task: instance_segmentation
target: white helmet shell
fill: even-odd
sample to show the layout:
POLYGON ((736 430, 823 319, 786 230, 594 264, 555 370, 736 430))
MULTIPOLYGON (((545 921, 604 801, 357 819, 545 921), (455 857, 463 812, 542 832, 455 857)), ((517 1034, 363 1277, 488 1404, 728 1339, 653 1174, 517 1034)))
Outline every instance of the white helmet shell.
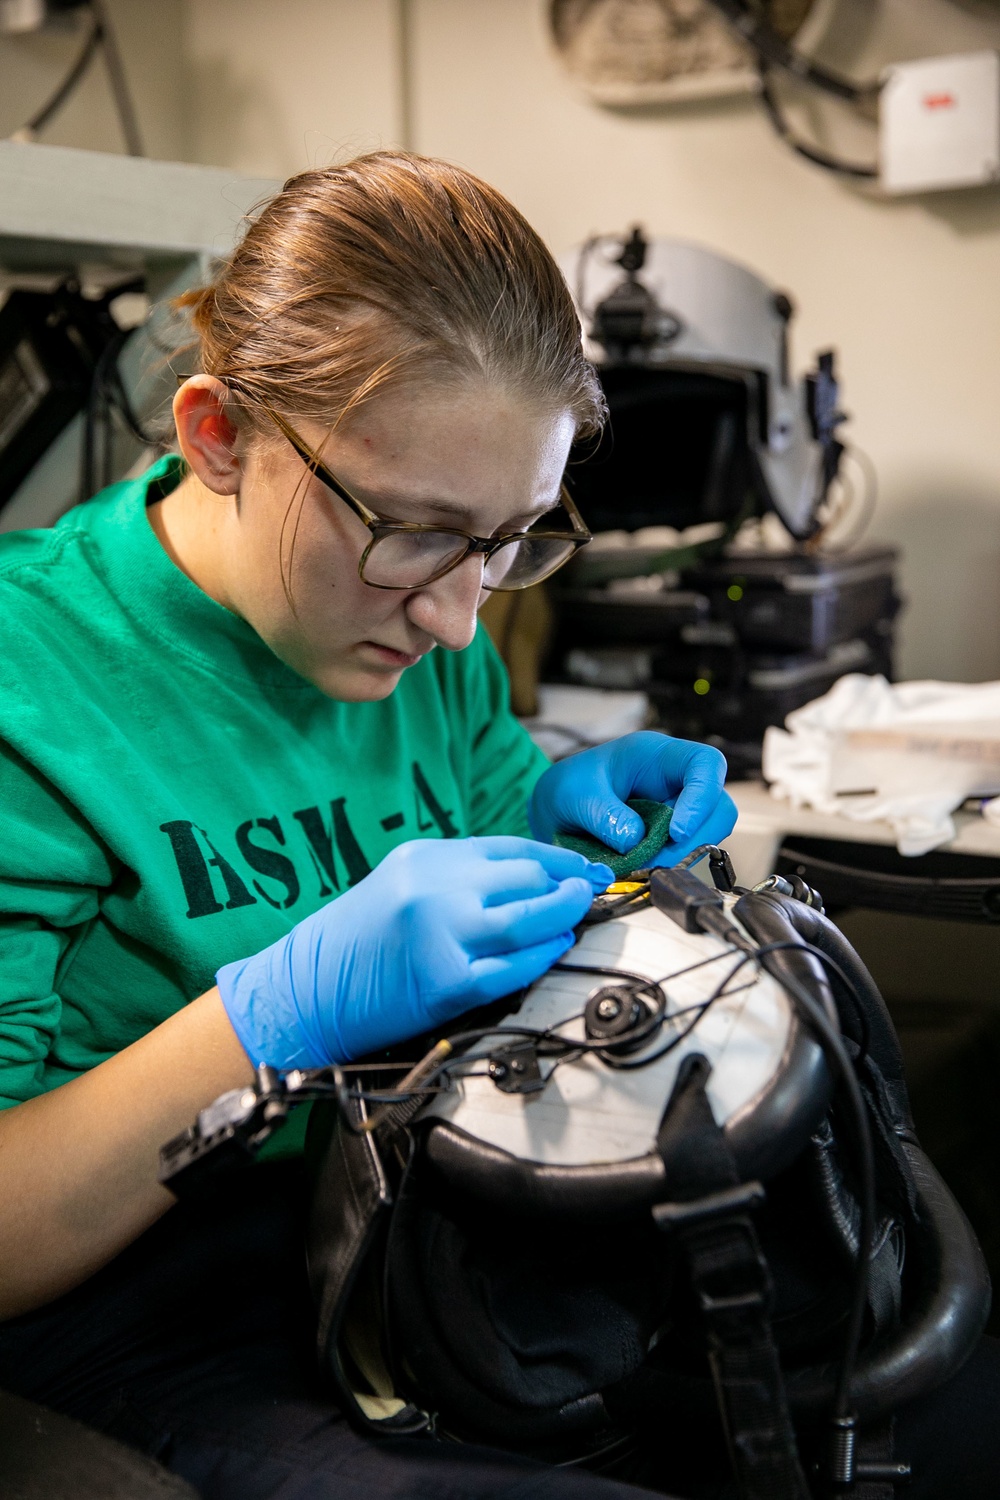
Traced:
MULTIPOLYGON (((771 505, 793 537, 804 538, 814 530, 815 512, 825 497, 824 444, 816 438, 809 410, 808 379, 793 379, 788 368, 788 323, 793 310, 789 299, 746 267, 700 245, 659 238, 648 243, 644 263, 634 278, 652 294, 663 313, 664 335, 626 356, 626 361, 664 369, 699 370, 759 384, 759 423, 748 436, 771 505)), ((562 257, 561 266, 574 293, 585 331, 588 354, 598 366, 610 363, 608 351, 590 335, 598 307, 624 279, 623 269, 585 245, 562 257)))
POLYGON ((751 1173, 766 1174, 799 1150, 828 1094, 821 1049, 803 1031, 785 991, 770 977, 713 934, 689 934, 653 907, 585 929, 566 959, 530 988, 515 1014, 500 1022, 492 1044, 495 1049, 506 1031, 517 1041, 518 1028, 557 1029, 562 1037, 584 1040, 583 1013, 589 997, 611 981, 600 973, 622 972, 663 983, 668 1002, 664 1027, 637 1053, 628 1072, 609 1067, 592 1051, 555 1067, 538 1093, 503 1092, 481 1068, 467 1077, 457 1073, 452 1087, 426 1107, 421 1118, 448 1124, 484 1145, 543 1169, 632 1164, 654 1150, 657 1131, 684 1058, 697 1052, 712 1065, 706 1092, 717 1122, 725 1128, 736 1156, 751 1173))

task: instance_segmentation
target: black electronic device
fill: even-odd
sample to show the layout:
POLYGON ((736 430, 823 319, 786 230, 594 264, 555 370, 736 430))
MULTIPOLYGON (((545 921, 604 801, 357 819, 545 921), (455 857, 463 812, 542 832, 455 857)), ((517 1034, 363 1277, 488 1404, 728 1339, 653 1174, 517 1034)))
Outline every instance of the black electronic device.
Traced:
POLYGON ((652 365, 603 363, 598 370, 609 408, 609 423, 593 453, 570 469, 574 497, 593 532, 667 525, 680 529, 706 522, 732 523, 738 516, 763 514, 768 504, 753 457, 752 437, 766 420, 758 381, 737 374, 701 369, 662 369, 652 365))
POLYGON ((640 227, 635 225, 615 261, 625 273, 623 278, 596 308, 594 318, 594 336, 604 345, 612 358, 627 360, 637 351, 669 342, 679 334, 681 326, 679 320, 661 307, 649 289, 636 276, 646 262, 647 242, 640 227))
POLYGON ((889 547, 864 547, 845 552, 739 553, 704 559, 687 581, 709 596, 712 617, 731 624, 741 642, 754 648, 790 652, 828 653, 832 647, 879 629, 883 622, 891 624, 901 606, 894 582, 899 553, 889 547))
POLYGON ((839 645, 826 654, 765 654, 736 647, 696 646, 676 654, 664 653, 660 675, 651 685, 651 695, 664 722, 676 726, 676 732, 688 737, 712 739, 743 756, 743 769, 752 770, 754 761, 750 746, 759 747, 768 726, 781 725, 789 713, 825 694, 846 672, 885 673, 889 663, 877 640, 856 639, 839 645))
POLYGON ((119 377, 117 361, 129 334, 116 323, 110 304, 123 292, 141 290, 141 282, 130 280, 98 298, 85 297, 76 282, 67 281, 51 292, 14 289, 0 308, 0 507, 8 500, 66 426, 80 411, 86 412, 80 498, 85 498, 112 479, 110 411, 141 441, 145 441, 119 377))
POLYGON ((742 643, 731 625, 711 618, 704 623, 687 625, 651 645, 646 638, 651 632, 638 630, 639 641, 624 642, 615 634, 599 645, 573 645, 568 631, 559 637, 565 649, 556 652, 562 679, 582 686, 611 690, 641 690, 647 692, 659 727, 682 738, 707 740, 722 747, 729 760, 730 772, 736 779, 759 772, 762 739, 769 726, 782 724, 789 713, 823 695, 847 672, 891 675, 891 619, 860 635, 819 652, 775 651, 742 643))
POLYGON ((742 772, 758 769, 761 740, 767 727, 782 724, 787 714, 827 692, 848 671, 893 676, 894 622, 900 607, 895 580, 896 552, 874 547, 841 554, 806 552, 711 552, 654 591, 624 587, 614 578, 602 586, 574 587, 573 571, 550 592, 556 621, 545 675, 550 679, 605 689, 640 689, 648 692, 660 727, 674 734, 719 742, 742 772))
POLYGON ((647 594, 617 594, 601 587, 561 587, 558 577, 548 591, 557 615, 562 638, 570 650, 574 644, 599 646, 621 642, 631 645, 657 645, 670 640, 683 629, 704 624, 710 617, 711 602, 707 594, 697 589, 671 588, 647 594))
POLYGON ((759 515, 763 499, 753 488, 751 446, 731 444, 726 463, 708 461, 714 442, 716 457, 725 449, 719 432, 736 433, 732 407, 701 406, 702 426, 687 407, 692 388, 674 386, 674 372, 601 366, 612 414, 612 435, 576 473, 575 487, 588 522, 594 530, 637 532, 644 527, 717 523, 715 536, 692 547, 669 548, 645 539, 616 549, 593 546, 549 586, 555 624, 545 672, 547 679, 606 689, 639 689, 648 692, 658 726, 679 736, 710 740, 724 748, 737 775, 757 773, 765 729, 783 723, 787 714, 827 692, 847 671, 893 676, 893 627, 900 605, 895 578, 898 555, 892 548, 874 546, 829 553, 799 546, 776 551, 733 550, 725 540, 748 511, 759 515), (625 420, 616 420, 620 399, 625 420))
POLYGON ((78 293, 68 285, 52 295, 20 290, 12 292, 0 310, 0 504, 5 503, 65 426, 86 404, 100 347, 89 306, 82 307, 78 293))
POLYGON ((824 350, 799 382, 792 376, 788 339, 793 303, 745 268, 700 247, 647 239, 635 228, 599 266, 599 240, 582 247, 577 278, 577 302, 598 351, 597 369, 607 400, 609 423, 598 444, 569 469, 574 496, 596 539, 548 588, 555 622, 543 677, 549 681, 647 692, 659 727, 671 733, 712 741, 725 750, 738 774, 757 772, 764 732, 793 710, 820 696, 848 671, 893 676, 893 633, 900 602, 894 580, 898 554, 886 547, 822 548, 823 529, 857 534, 870 517, 875 479, 864 457, 845 465, 839 382, 833 352, 824 350), (767 546, 764 519, 777 517, 788 534, 787 546, 767 546), (851 487, 860 472, 865 488, 851 487))

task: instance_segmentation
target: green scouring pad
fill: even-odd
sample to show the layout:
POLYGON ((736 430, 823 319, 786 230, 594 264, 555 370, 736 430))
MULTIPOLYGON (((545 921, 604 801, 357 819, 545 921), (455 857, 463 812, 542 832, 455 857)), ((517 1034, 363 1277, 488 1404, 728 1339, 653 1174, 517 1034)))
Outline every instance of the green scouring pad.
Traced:
POLYGON ((672 807, 649 799, 635 798, 627 800, 627 804, 642 820, 646 829, 645 835, 637 845, 623 853, 618 853, 592 836, 579 832, 556 832, 553 840, 557 845, 574 850, 593 862, 609 865, 618 880, 635 870, 647 867, 667 842, 672 814, 672 807))

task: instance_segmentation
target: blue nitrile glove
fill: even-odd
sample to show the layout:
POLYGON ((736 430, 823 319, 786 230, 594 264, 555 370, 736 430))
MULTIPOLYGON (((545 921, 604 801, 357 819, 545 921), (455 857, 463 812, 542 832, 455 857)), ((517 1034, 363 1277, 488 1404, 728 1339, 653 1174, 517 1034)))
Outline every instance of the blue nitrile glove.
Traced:
POLYGON ((652 863, 671 866, 701 844, 717 844, 731 833, 737 818, 736 806, 724 789, 727 761, 714 747, 672 738, 654 731, 637 732, 566 758, 547 769, 538 780, 529 804, 529 823, 537 838, 550 841, 557 830, 582 830, 622 854, 638 843, 646 832, 639 816, 625 805, 625 798, 638 797, 674 804, 668 843, 652 863))
POLYGON ((284 1071, 347 1061, 431 1029, 469 1009, 510 993, 537 980, 574 942, 572 930, 612 878, 611 871, 571 851, 515 837, 482 837, 451 840, 417 840, 398 845, 364 880, 296 925, 288 934, 255 956, 223 966, 215 976, 227 1014, 251 1061, 284 1071))

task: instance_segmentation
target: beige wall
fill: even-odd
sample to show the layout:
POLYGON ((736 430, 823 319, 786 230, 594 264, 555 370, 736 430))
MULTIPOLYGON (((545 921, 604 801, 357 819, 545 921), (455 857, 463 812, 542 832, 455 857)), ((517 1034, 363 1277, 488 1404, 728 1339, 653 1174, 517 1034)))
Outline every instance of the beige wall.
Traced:
MULTIPOLYGON (((188 113, 185 98, 187 72, 182 55, 183 0, 105 0, 119 39, 119 45, 135 97, 137 114, 146 152, 162 159, 188 159, 188 113)), ((0 37, 0 138, 19 127, 51 94, 79 52, 83 33, 79 19, 74 18, 58 28, 38 34, 0 37)), ((102 61, 99 57, 63 111, 55 118, 42 137, 47 143, 114 152, 124 149, 102 61)))
MULTIPOLYGON (((876 533, 905 549, 904 587, 911 604, 902 624, 900 669, 908 676, 1000 677, 1000 193, 994 190, 939 195, 914 202, 877 202, 797 158, 778 140, 753 102, 631 117, 582 104, 550 54, 538 0, 417 0, 415 138, 420 148, 465 162, 506 190, 555 247, 562 249, 596 230, 617 230, 638 218, 657 233, 699 241, 743 261, 793 294, 800 311, 795 327, 795 351, 802 362, 817 348, 833 343, 840 350, 851 434, 874 458, 883 488, 876 533)), ((881 10, 909 50, 1000 44, 1000 15, 987 22, 945 3, 902 0, 881 10), (924 11, 925 30, 913 23, 916 11, 924 11)), ((865 56, 853 60, 864 77, 865 56)))
POLYGON ((258 175, 285 176, 305 166, 325 163, 380 145, 397 144, 400 134, 400 41, 396 0, 181 0, 185 8, 185 42, 191 102, 191 147, 194 160, 233 167, 258 175))
MULTIPOLYGON (((752 101, 631 115, 598 110, 583 102, 551 53, 544 26, 545 0, 116 0, 124 49, 142 84, 140 106, 153 151, 275 176, 404 137, 403 78, 410 79, 411 144, 467 164, 506 190, 558 251, 596 230, 617 231, 638 218, 655 232, 703 242, 742 260, 792 293, 800 309, 794 340, 800 364, 829 343, 840 350, 852 436, 873 456, 881 476, 882 498, 875 533, 905 549, 904 585, 911 602, 903 623, 901 667, 905 674, 976 678, 1000 676, 1000 190, 961 192, 905 202, 879 202, 797 159, 775 138, 752 101), (409 20, 409 71, 400 68, 400 14, 409 20)), ((985 0, 823 0, 844 24, 840 43, 825 55, 862 77, 892 58, 1000 44, 1000 6, 985 0)), ((829 143, 859 155, 872 147, 865 129, 822 112, 829 143)), ((56 42, 39 38, 0 44, 0 98, 6 120, 12 46, 35 60, 56 42)), ((78 143, 114 147, 106 108, 81 106, 78 143)), ((67 139, 72 123, 68 114, 55 139, 67 139)))

